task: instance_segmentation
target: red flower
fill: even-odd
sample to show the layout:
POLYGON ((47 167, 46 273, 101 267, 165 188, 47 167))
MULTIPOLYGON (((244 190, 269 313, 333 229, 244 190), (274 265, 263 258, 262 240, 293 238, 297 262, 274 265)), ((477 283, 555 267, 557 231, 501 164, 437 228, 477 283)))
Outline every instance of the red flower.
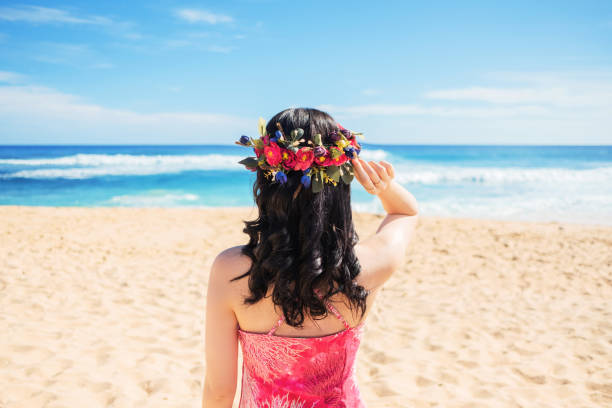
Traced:
POLYGON ((266 159, 267 163, 271 166, 277 166, 282 160, 281 151, 280 147, 276 143, 272 142, 270 144, 264 147, 264 152, 266 159))
POLYGON ((345 163, 347 160, 348 162, 348 157, 344 154, 343 150, 336 146, 330 148, 330 164, 327 165, 336 165, 338 166, 345 163), (331 150, 338 150, 341 154, 335 158, 336 159, 332 158, 331 150))
POLYGON ((264 149, 262 149, 254 148, 254 151, 257 157, 258 159, 264 151, 264 149))
POLYGON ((281 149, 281 155, 282 161, 285 167, 289 169, 293 169, 295 165, 296 161, 296 154, 291 151, 285 148, 281 149))
POLYGON ((323 156, 316 157, 314 161, 317 165, 325 167, 333 164, 333 162, 330 155, 328 153, 323 156))
POLYGON ((314 154, 311 148, 300 148, 296 154, 296 161, 294 165, 294 170, 304 170, 308 169, 311 165, 314 159, 314 154))

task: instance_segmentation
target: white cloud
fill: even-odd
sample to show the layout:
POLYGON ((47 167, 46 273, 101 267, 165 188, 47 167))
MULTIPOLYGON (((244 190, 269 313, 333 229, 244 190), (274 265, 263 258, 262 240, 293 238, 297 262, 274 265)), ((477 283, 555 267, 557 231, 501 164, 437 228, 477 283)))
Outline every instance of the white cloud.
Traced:
POLYGON ((0 83, 14 83, 21 82, 25 77, 21 74, 5 71, 0 71, 0 83))
POLYGON ((534 73, 519 72, 515 73, 496 73, 486 76, 486 82, 494 82, 493 86, 481 85, 427 91, 422 97, 414 96, 399 104, 373 104, 346 106, 322 105, 321 109, 328 111, 341 121, 350 122, 352 127, 374 136, 367 142, 424 143, 539 144, 612 144, 612 72, 585 72, 563 73, 544 72, 534 73))
POLYGON ((0 7, 0 20, 10 21, 14 22, 21 21, 31 23, 58 23, 81 24, 109 24, 112 22, 108 18, 97 16, 78 17, 67 11, 55 8, 51 8, 38 6, 23 6, 19 7, 0 7))
MULTIPOLYGON (((94 15, 77 15, 72 12, 57 8, 53 8, 38 6, 20 6, 16 7, 0 7, 0 21, 19 22, 24 22, 32 24, 60 24, 87 25, 99 27, 103 27, 109 34, 132 40, 139 40, 143 38, 141 34, 134 31, 134 24, 126 21, 115 21, 106 17, 94 15)), ((5 37, 0 33, 0 42, 5 37)))
POLYGON ((234 47, 228 46, 223 46, 213 45, 207 48, 207 50, 211 52, 220 53, 229 53, 234 50, 234 47))
POLYGON ((0 121, 3 125, 0 131, 0 143, 34 143, 38 142, 51 143, 59 140, 63 143, 120 143, 226 143, 246 129, 254 128, 253 121, 227 114, 199 112, 172 112, 142 113, 129 110, 110 108, 87 102, 76 96, 59 92, 53 89, 37 86, 0 86, 0 121))
POLYGON ((495 104, 535 104, 552 105, 566 107, 576 107, 605 105, 612 101, 612 83, 599 83, 595 86, 584 83, 575 84, 568 83, 558 86, 538 86, 526 88, 475 87, 430 91, 425 94, 425 98, 454 101, 470 101, 485 102, 495 104))
POLYGON ((502 117, 526 115, 540 115, 548 113, 548 109, 538 106, 500 107, 462 107, 430 106, 414 105, 371 104, 369 105, 345 106, 327 105, 322 105, 317 108, 336 114, 351 116, 431 116, 454 117, 502 117))
POLYGON ((382 92, 378 89, 372 88, 368 88, 361 91, 361 92, 363 95, 370 96, 380 95, 382 92))
POLYGON ((102 62, 100 63, 95 63, 90 66, 91 68, 98 69, 110 69, 115 68, 115 65, 111 63, 102 62))
POLYGON ((30 58, 37 61, 52 64, 58 64, 81 68, 108 69, 114 67, 114 64, 107 60, 107 56, 91 48, 88 44, 59 43, 53 42, 42 42, 37 45, 36 50, 30 58))
POLYGON ((190 23, 195 23, 202 22, 210 24, 225 23, 230 23, 235 20, 230 16, 222 14, 216 14, 205 10, 191 9, 181 9, 176 11, 176 15, 180 18, 190 23))
POLYGON ((568 95, 565 89, 519 89, 475 87, 468 88, 432 91, 426 93, 425 97, 431 99, 436 99, 460 101, 462 100, 469 101, 476 101, 506 104, 529 103, 549 103, 567 99, 568 95))

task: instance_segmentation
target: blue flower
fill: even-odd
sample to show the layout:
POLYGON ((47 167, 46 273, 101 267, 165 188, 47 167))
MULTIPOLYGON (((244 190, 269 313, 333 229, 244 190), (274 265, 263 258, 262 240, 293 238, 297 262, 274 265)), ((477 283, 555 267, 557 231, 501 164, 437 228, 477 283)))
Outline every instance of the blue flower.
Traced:
POLYGON ((275 132, 275 136, 278 140, 279 139, 282 137, 282 132, 280 130, 276 130, 275 132))
POLYGON ((285 173, 281 171, 278 171, 275 175, 275 180, 280 183, 283 184, 287 182, 287 177, 285 173))
POLYGON ((346 156, 350 159, 356 158, 355 157, 357 153, 354 147, 350 146, 344 148, 344 152, 346 156))
POLYGON ((301 178, 301 182, 302 184, 305 188, 309 188, 311 184, 311 178, 308 174, 304 174, 301 178))
POLYGON ((244 135, 242 135, 239 140, 239 143, 243 145, 248 145, 249 141, 250 143, 250 138, 248 136, 244 135))
POLYGON ((274 136, 272 137, 270 137, 269 140, 271 142, 276 142, 278 141, 278 137, 274 136))

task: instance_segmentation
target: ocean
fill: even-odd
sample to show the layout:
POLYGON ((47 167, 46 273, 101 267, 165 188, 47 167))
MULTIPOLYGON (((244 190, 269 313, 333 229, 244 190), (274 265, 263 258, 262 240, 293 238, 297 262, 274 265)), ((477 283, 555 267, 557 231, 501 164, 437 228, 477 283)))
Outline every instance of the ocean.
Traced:
MULTIPOLYGON (((389 160, 396 168, 396 179, 416 196, 423 215, 530 221, 553 221, 591 224, 612 225, 612 146, 462 146, 376 145, 364 144, 361 157, 368 160, 389 160)), ((179 145, 173 146, 0 146, 0 205, 107 207, 205 207, 253 205, 252 186, 254 175, 236 163, 253 151, 239 146, 179 145)), ((382 207, 376 198, 367 193, 354 181, 353 204, 358 211, 382 212, 382 207)))

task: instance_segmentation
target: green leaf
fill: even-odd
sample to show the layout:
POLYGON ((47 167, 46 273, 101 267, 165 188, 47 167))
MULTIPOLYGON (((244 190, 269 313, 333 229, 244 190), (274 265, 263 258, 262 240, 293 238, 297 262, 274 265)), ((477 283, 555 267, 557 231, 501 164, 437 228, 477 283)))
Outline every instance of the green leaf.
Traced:
POLYGON ((311 182, 312 192, 315 193, 322 191, 323 187, 323 181, 321 176, 319 172, 316 172, 311 178, 311 182))
POLYGON ((342 167, 342 181, 347 185, 351 183, 354 177, 353 168, 352 164, 347 162, 347 163, 343 164, 342 167))
POLYGON ((248 157, 244 159, 238 162, 238 163, 243 165, 248 168, 257 168, 258 164, 258 161, 256 157, 248 157))
POLYGON ((255 148, 259 149, 263 149, 264 148, 264 144, 262 140, 260 139, 252 139, 252 142, 255 148))
POLYGON ((314 144, 318 146, 322 145, 322 138, 321 134, 315 134, 313 138, 314 144))
POLYGON ((304 134, 304 130, 302 128, 298 128, 296 129, 295 130, 297 135, 296 139, 298 139, 302 138, 304 134))
POLYGON ((337 166, 329 166, 326 168, 326 172, 329 178, 330 178, 336 182, 340 181, 340 168, 337 166))
POLYGON ((335 159, 342 155, 343 152, 339 149, 333 148, 335 149, 330 149, 331 156, 334 160, 335 159))

